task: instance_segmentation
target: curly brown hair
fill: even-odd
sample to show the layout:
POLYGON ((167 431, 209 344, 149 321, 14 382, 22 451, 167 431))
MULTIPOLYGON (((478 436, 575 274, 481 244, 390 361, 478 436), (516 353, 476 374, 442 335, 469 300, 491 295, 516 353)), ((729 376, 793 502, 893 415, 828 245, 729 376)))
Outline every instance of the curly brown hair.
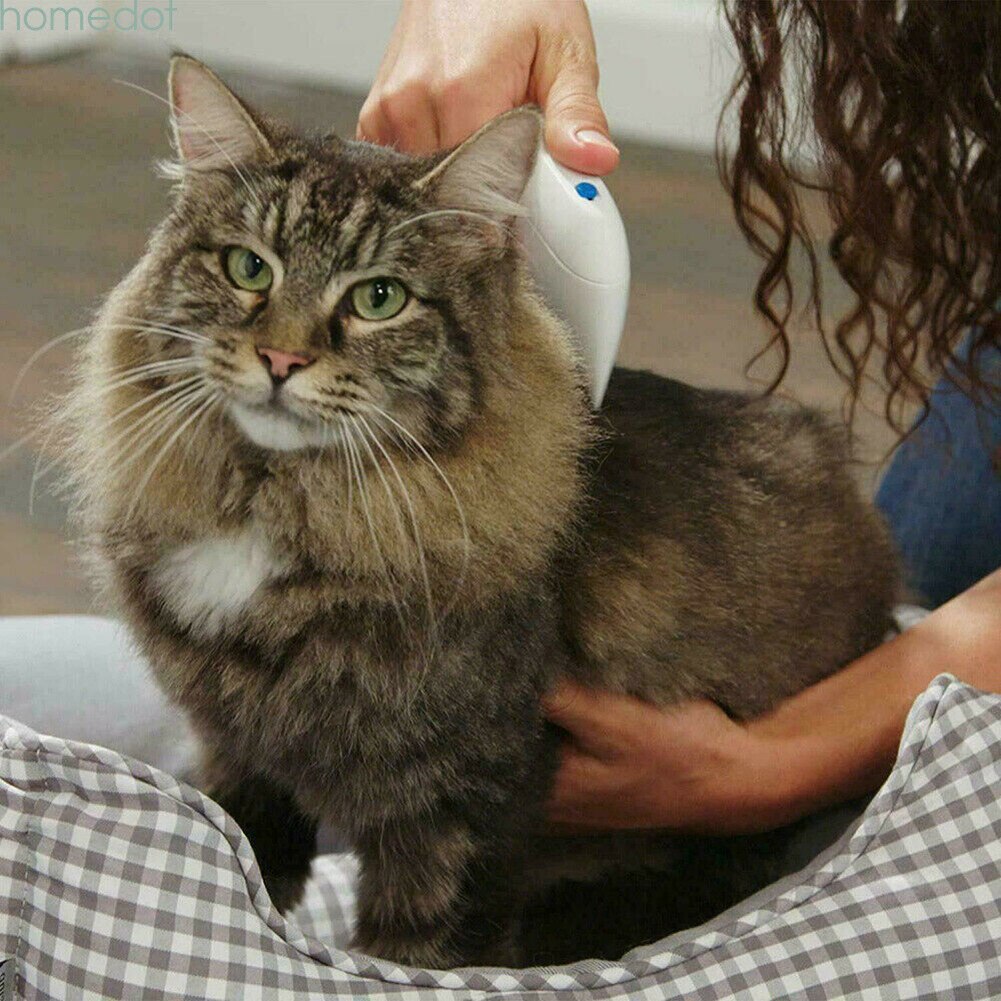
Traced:
POLYGON ((724 0, 724 12, 737 46, 741 68, 728 105, 739 123, 739 139, 731 151, 720 138, 720 169, 743 233, 765 262, 755 289, 755 303, 771 328, 767 349, 777 346, 781 363, 776 386, 788 367, 794 292, 789 263, 797 244, 804 249, 811 269, 807 297, 830 359, 846 382, 851 414, 864 384, 881 359, 887 421, 903 434, 907 402, 927 404, 932 383, 943 375, 980 402, 997 399, 1000 387, 984 378, 979 361, 983 350, 999 347, 1001 284, 1001 2, 979 0, 724 0), (804 186, 824 193, 834 226, 827 251, 854 296, 853 307, 828 331, 821 317, 818 260, 799 197, 804 186))

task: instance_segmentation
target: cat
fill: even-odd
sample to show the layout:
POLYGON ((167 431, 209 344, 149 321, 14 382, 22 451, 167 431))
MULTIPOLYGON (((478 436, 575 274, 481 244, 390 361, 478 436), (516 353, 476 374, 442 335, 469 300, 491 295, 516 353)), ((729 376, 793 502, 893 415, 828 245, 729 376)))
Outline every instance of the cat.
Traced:
POLYGON ((694 388, 641 371, 615 370, 602 411, 593 416, 568 332, 540 300, 523 260, 514 224, 540 140, 540 113, 527 107, 499 116, 451 152, 423 158, 333 136, 305 137, 249 108, 200 62, 177 54, 170 68, 175 187, 171 207, 136 266, 104 303, 81 357, 66 412, 66 452, 81 530, 100 585, 131 628, 163 688, 186 712, 204 748, 203 787, 248 834, 272 901, 286 912, 300 899, 322 820, 347 833, 361 861, 354 949, 418 967, 547 963, 615 953, 709 917, 767 881, 786 832, 746 839, 681 839, 649 833, 572 840, 541 837, 544 807, 558 757, 559 733, 543 719, 539 699, 562 676, 666 705, 697 696, 713 699, 735 718, 753 717, 876 645, 887 628, 897 580, 886 529, 852 484, 843 430, 794 403, 694 388))

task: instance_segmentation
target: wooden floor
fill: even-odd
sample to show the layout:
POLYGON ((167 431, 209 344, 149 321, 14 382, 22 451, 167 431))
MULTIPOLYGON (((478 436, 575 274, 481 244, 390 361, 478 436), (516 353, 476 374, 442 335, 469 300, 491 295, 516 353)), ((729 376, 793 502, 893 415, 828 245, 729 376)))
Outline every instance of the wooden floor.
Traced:
MULTIPOLYGON (((51 64, 0 67, 0 404, 4 404, 20 369, 42 343, 89 322, 96 304, 140 254, 146 234, 163 213, 167 186, 153 175, 152 162, 168 153, 165 108, 157 99, 114 81, 120 78, 163 95, 165 66, 104 54, 87 54, 51 64)), ((622 360, 702 385, 746 386, 744 366, 761 342, 763 332, 749 305, 756 264, 732 221, 729 204, 707 157, 624 143, 622 165, 610 183, 625 220, 631 243, 634 283, 622 360)), ((87 610, 92 603, 75 561, 63 504, 42 488, 29 515, 29 484, 39 451, 30 445, 0 462, 0 615, 87 610)), ((361 96, 227 75, 247 97, 268 110, 306 125, 352 134, 361 96)), ((66 344, 47 353, 28 371, 13 407, 0 406, 0 455, 30 427, 29 412, 61 385, 70 349, 66 344)), ((785 389, 802 400, 836 411, 843 395, 813 332, 805 328, 795 346, 793 364, 785 389)), ((857 426, 864 459, 883 455, 891 439, 877 418, 862 413, 857 426)))

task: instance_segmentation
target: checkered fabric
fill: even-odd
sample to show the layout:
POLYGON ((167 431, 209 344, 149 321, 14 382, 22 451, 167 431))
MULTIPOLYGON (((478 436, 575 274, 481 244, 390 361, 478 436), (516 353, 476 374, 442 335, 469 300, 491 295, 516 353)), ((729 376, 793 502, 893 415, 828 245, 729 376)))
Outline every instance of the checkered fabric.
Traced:
POLYGON ((353 862, 346 856, 318 861, 309 893, 293 922, 283 921, 270 904, 246 838, 216 804, 165 774, 100 748, 45 737, 0 716, 0 959, 14 957, 16 998, 61 1001, 127 999, 433 999, 700 999, 1001 999, 1001 701, 942 676, 916 701, 893 773, 850 832, 806 869, 756 895, 707 925, 632 952, 620 963, 591 962, 558 969, 416 971, 340 951, 350 921, 353 862))

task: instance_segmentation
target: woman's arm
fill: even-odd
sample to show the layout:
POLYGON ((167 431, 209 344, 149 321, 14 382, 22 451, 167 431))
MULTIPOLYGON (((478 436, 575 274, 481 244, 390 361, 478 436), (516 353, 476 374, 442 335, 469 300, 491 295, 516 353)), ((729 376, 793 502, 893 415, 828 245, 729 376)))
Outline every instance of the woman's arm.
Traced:
POLYGON ((569 733, 548 814, 554 829, 661 828, 704 833, 742 833, 768 829, 876 789, 893 765, 907 713, 915 699, 936 675, 946 671, 977 687, 1001 693, 1001 574, 1000 570, 946 604, 911 629, 855 661, 845 669, 783 702, 771 713, 745 724, 734 722, 712 703, 700 702, 663 712, 626 696, 595 692, 564 683, 545 703, 547 715, 569 733))

